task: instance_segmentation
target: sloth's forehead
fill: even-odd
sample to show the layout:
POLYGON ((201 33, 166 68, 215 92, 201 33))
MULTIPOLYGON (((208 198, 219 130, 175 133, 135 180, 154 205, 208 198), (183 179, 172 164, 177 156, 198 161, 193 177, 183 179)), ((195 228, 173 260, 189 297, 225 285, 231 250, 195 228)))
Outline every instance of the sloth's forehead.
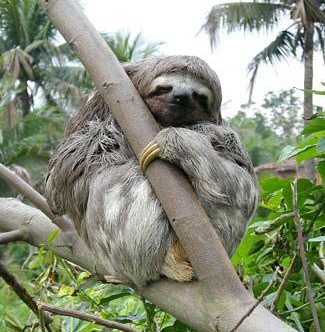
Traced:
POLYGON ((208 96, 211 100, 213 96, 211 90, 199 80, 194 78, 190 76, 173 73, 169 73, 171 74, 164 74, 154 79, 151 84, 151 88, 153 88, 157 86, 164 86, 181 87, 185 89, 191 89, 196 92, 200 94, 203 94, 207 96, 208 96))

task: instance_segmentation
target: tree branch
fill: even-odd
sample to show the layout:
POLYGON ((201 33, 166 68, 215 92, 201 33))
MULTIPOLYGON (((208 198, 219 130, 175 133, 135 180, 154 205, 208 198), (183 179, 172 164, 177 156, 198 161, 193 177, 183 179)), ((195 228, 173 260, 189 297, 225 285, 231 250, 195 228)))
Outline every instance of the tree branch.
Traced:
POLYGON ((41 310, 50 312, 55 315, 58 315, 72 317, 91 322, 109 328, 113 329, 117 329, 121 331, 130 332, 138 332, 138 330, 124 324, 123 324, 116 322, 103 319, 95 315, 89 314, 87 313, 74 310, 71 309, 61 308, 40 302, 38 304, 38 309, 41 310))
MULTIPOLYGON (((255 302, 254 298, 244 289, 213 227, 190 184, 182 172, 156 159, 149 167, 146 174, 174 229, 189 256, 199 281, 183 284, 168 281, 155 283, 142 290, 137 290, 146 298, 198 330, 203 331, 228 331, 245 315, 255 302)), ((138 157, 143 149, 158 133, 158 126, 126 74, 111 51, 103 40, 80 10, 73 0, 38 0, 61 33, 83 63, 102 95, 138 157)), ((105 262, 95 260, 94 256, 73 229, 68 232, 62 230, 52 243, 47 243, 50 228, 53 232, 58 228, 53 225, 48 225, 49 221, 41 213, 30 208, 20 206, 23 210, 20 216, 21 225, 26 226, 30 237, 29 241, 36 244, 46 243, 46 247, 53 249, 58 255, 102 276, 109 274, 105 269, 105 262), (36 224, 36 216, 44 221, 40 225, 36 224), (28 209, 31 219, 26 219, 25 210, 28 209)), ((244 320, 237 330, 243 332, 251 331, 252 326, 260 332, 293 330, 271 314, 259 304, 251 315, 244 320)), ((18 212, 11 210, 12 216, 5 221, 13 221, 18 212)), ((3 223, 7 231, 12 230, 7 223, 3 223)), ((1 212, 0 217, 0 229, 3 216, 1 212)))
POLYGON ((301 225, 299 212, 297 204, 297 183, 295 180, 291 185, 292 192, 293 196, 293 203, 294 217, 297 233, 298 242, 299 246, 299 254, 302 262, 302 266, 304 274, 305 283, 306 283, 308 297, 313 318, 315 331, 317 332, 321 332, 319 321, 316 308, 309 276, 308 272, 308 268, 306 256, 304 247, 304 243, 302 227, 301 225))
MULTIPOLYGON (((16 279, 13 274, 8 271, 4 263, 0 260, 0 275, 4 280, 14 291, 19 298, 34 312, 37 317, 39 316, 39 312, 38 307, 36 302, 33 298, 28 292, 16 279)), ((45 326, 48 332, 52 332, 50 325, 52 321, 52 319, 47 315, 44 316, 45 320, 45 326)))
MULTIPOLYGON (((213 305, 212 309, 207 310, 205 297, 199 282, 181 283, 169 280, 163 280, 151 284, 147 287, 136 291, 141 295, 167 312, 171 313, 179 319, 199 331, 213 332, 218 331, 229 331, 228 325, 218 325, 217 331, 216 318, 225 316, 234 326, 256 301, 249 301, 243 306, 243 299, 223 297, 224 292, 220 291, 220 297, 213 305)), ((47 249, 52 250, 59 256, 95 274, 99 279, 104 280, 104 276, 110 273, 106 269, 105 262, 98 260, 89 249, 77 233, 71 233, 73 240, 60 231, 51 243, 47 243, 48 236, 58 229, 42 212, 13 198, 0 198, 0 230, 8 232, 19 228, 25 233, 24 240, 32 245, 39 246, 43 245, 47 249)), ((241 332, 251 332, 251 326, 255 326, 257 331, 261 332, 296 331, 269 313, 266 309, 259 305, 237 330, 241 332)))
POLYGON ((276 310, 277 306, 282 294, 286 284, 291 274, 292 270, 297 258, 297 254, 295 253, 291 261, 290 265, 287 270, 282 280, 275 297, 271 305, 270 309, 273 313, 276 310))
POLYGON ((234 328, 232 328, 230 332, 235 332, 244 321, 244 320, 248 318, 256 308, 264 299, 268 291, 269 291, 276 281, 276 276, 277 278, 279 268, 277 268, 269 284, 262 292, 256 302, 251 308, 241 319, 236 325, 234 328))
POLYGON ((2 244, 6 244, 10 242, 18 241, 22 241, 24 238, 24 233, 20 230, 16 230, 12 231, 3 233, 0 233, 0 245, 2 244))
POLYGON ((27 197, 32 203, 35 206, 39 209, 63 230, 68 230, 75 227, 73 225, 67 218, 59 216, 55 216, 48 205, 46 199, 32 187, 14 172, 0 163, 0 177, 5 181, 12 187, 25 197, 27 197))

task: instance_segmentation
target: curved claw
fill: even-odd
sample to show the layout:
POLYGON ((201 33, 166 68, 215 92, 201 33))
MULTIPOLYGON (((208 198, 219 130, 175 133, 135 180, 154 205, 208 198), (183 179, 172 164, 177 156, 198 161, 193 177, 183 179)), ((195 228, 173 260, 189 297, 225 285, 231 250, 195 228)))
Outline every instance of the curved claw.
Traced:
POLYGON ((160 149, 157 143, 156 143, 152 141, 146 146, 142 152, 140 159, 140 167, 143 173, 145 171, 148 166, 153 160, 159 156, 161 150, 160 149))

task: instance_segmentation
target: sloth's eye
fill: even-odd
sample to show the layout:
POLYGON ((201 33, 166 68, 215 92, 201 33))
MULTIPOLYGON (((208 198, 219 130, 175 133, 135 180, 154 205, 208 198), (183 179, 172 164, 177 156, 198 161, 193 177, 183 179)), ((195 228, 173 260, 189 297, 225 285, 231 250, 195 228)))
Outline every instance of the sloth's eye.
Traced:
POLYGON ((150 93, 150 97, 155 96, 157 96, 162 95, 171 91, 172 90, 172 86, 169 86, 165 85, 167 86, 158 85, 152 93, 150 93))
POLYGON ((197 100, 197 101, 203 108, 208 109, 208 97, 206 95, 202 94, 200 94, 194 91, 193 94, 193 98, 197 100))

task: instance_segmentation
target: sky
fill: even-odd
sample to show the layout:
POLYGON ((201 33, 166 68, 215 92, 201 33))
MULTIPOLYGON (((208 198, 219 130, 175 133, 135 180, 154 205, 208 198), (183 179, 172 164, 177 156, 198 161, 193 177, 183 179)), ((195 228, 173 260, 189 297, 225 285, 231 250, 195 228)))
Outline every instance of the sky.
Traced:
MULTIPOLYGON (((278 31, 289 26, 290 21, 281 20, 277 29, 267 34, 237 32, 229 34, 221 32, 217 48, 212 52, 207 34, 199 31, 210 9, 216 4, 231 1, 205 0, 194 1, 182 0, 166 0, 162 1, 148 0, 119 0, 115 1, 101 0, 82 0, 81 2, 87 16, 97 29, 102 32, 115 33, 119 31, 130 32, 135 36, 139 31, 147 42, 164 42, 159 51, 164 55, 193 55, 201 57, 215 70, 219 77, 223 92, 223 116, 231 116, 239 110, 240 105, 246 103, 248 99, 248 87, 249 79, 246 68, 250 60, 276 37, 278 31)), ((267 65, 262 65, 259 71, 253 96, 254 103, 261 104, 266 93, 270 91, 278 91, 295 87, 303 88, 303 65, 298 59, 291 59, 275 66, 267 65)), ((321 82, 325 82, 325 68, 320 52, 315 55, 314 74, 314 89, 322 90, 321 82)), ((325 107, 325 98, 321 96, 314 96, 314 104, 325 107)), ((302 98, 303 93, 297 89, 296 95, 302 98)))

